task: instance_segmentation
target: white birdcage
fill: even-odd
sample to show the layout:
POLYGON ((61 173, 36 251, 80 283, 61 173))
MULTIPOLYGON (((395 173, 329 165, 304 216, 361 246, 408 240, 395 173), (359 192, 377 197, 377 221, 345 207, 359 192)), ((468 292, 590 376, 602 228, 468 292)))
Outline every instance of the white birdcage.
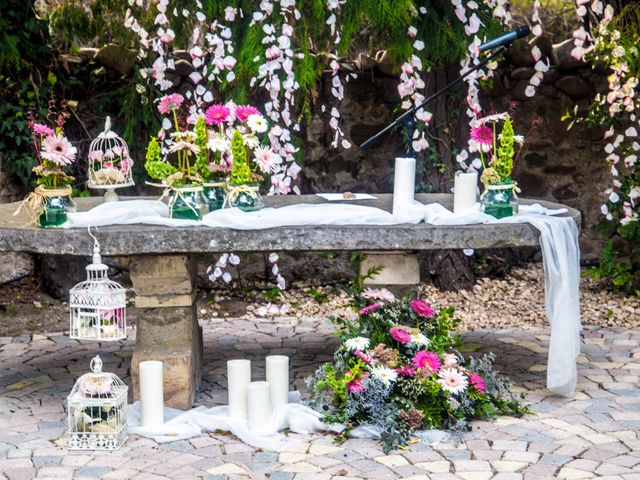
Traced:
POLYGON ((106 189, 104 201, 117 201, 118 199, 115 189, 134 185, 132 174, 133 162, 129 154, 128 146, 124 140, 111 130, 111 118, 107 116, 105 122, 105 129, 91 142, 88 155, 89 166, 87 187, 94 189, 106 189))
POLYGON ((68 424, 68 449, 73 450, 116 450, 123 445, 127 437, 127 423, 126 412, 128 388, 116 374, 102 372, 102 361, 98 355, 91 360, 90 367, 92 371, 81 376, 76 382, 71 392, 67 398, 68 424))
POLYGON ((87 280, 76 285, 70 290, 70 337, 77 339, 108 341, 114 341, 126 338, 126 291, 122 286, 108 278, 108 266, 102 263, 100 253, 100 247, 96 238, 88 232, 94 239, 93 262, 86 267, 87 273, 87 280))

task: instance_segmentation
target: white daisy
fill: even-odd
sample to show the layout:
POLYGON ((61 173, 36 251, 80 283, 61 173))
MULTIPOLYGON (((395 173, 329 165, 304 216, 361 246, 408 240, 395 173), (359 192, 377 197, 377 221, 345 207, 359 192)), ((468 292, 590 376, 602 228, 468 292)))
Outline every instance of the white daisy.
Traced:
POLYGON ((255 149, 255 162, 263 173, 268 174, 274 173, 278 170, 278 166, 283 162, 280 156, 272 151, 269 147, 259 147, 255 149))
POLYGON ((244 144, 250 149, 254 149, 259 146, 260 142, 257 136, 253 134, 244 134, 243 137, 244 144))
POLYGON ((446 353, 442 355, 442 357, 444 362, 444 366, 454 366, 458 364, 458 360, 456 355, 448 353, 446 353))
POLYGON ((372 377, 381 381, 387 386, 396 381, 398 375, 396 371, 390 368, 379 366, 371 369, 371 373, 372 377))
POLYGON ((248 115, 247 124, 253 132, 262 133, 266 131, 268 127, 267 123, 265 119, 262 115, 256 114, 248 115))
POLYGON ((463 392, 468 387, 468 380, 460 371, 451 368, 449 369, 441 369, 438 375, 438 381, 441 385, 443 390, 455 394, 463 392))
POLYGON ((207 147, 211 150, 215 152, 224 152, 229 150, 230 144, 229 140, 225 137, 219 134, 212 134, 207 143, 207 147))
POLYGON ((428 338, 423 334, 419 332, 413 331, 410 332, 411 338, 411 343, 417 345, 429 346, 430 342, 428 338))
POLYGON ((348 350, 353 351, 358 350, 362 351, 369 347, 370 343, 369 339, 365 337, 357 337, 348 339, 343 343, 348 350))

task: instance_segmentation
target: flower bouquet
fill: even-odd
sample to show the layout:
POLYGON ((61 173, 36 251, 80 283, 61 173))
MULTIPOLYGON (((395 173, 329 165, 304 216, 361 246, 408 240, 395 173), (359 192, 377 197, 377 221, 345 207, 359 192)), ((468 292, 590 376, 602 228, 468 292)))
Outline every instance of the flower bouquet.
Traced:
POLYGON ((353 303, 358 313, 356 320, 341 318, 331 320, 337 325, 342 342, 332 361, 319 368, 314 377, 307 379, 311 405, 324 411, 323 422, 330 424, 340 424, 346 426, 343 437, 352 429, 359 426, 367 426, 379 433, 385 452, 406 444, 417 430, 434 428, 451 430, 459 434, 470 429, 469 420, 484 419, 500 414, 521 415, 530 412, 510 391, 511 385, 507 379, 496 374, 492 368, 493 355, 486 355, 480 359, 468 358, 460 353, 460 340, 450 332, 458 323, 451 308, 435 309, 424 300, 407 298, 398 301, 390 291, 366 289, 353 303))
POLYGON ((479 152, 483 170, 481 177, 485 190, 481 196, 480 201, 484 212, 497 218, 503 218, 517 214, 519 202, 516 193, 521 192, 511 177, 514 162, 520 155, 524 141, 524 136, 515 135, 509 114, 495 114, 480 119, 478 125, 471 129, 471 150, 479 152), (503 121, 501 132, 497 136, 497 123, 503 121), (514 148, 515 144, 521 145, 516 155, 514 148))
POLYGON ((184 96, 175 93, 163 97, 159 100, 158 109, 160 113, 172 116, 173 122, 169 122, 168 130, 173 126, 173 130, 166 139, 164 128, 161 132, 160 138, 152 137, 147 147, 145 167, 150 177, 162 181, 162 186, 167 187, 170 191, 169 205, 171 218, 199 220, 206 211, 206 204, 203 194, 202 180, 192 160, 202 149, 196 144, 197 134, 195 130, 189 130, 189 125, 184 122, 179 121, 178 113, 184 101, 184 96))
POLYGON ((34 220, 42 228, 56 228, 67 221, 67 211, 75 211, 75 204, 71 197, 72 191, 71 184, 75 178, 65 173, 65 168, 72 164, 76 158, 77 150, 69 141, 63 133, 64 117, 60 115, 57 122, 58 126, 54 129, 44 124, 32 122, 30 126, 38 163, 33 169, 36 176, 37 188, 22 202, 30 211, 34 220))
POLYGON ((268 127, 266 121, 257 108, 250 105, 237 105, 230 102, 226 104, 211 105, 205 112, 204 121, 210 127, 207 131, 206 156, 202 155, 200 173, 204 178, 215 178, 214 187, 225 181, 227 193, 223 206, 236 207, 244 211, 259 210, 263 205, 258 188, 265 175, 274 173, 282 161, 281 157, 266 146, 261 146, 258 134, 266 132, 268 127))

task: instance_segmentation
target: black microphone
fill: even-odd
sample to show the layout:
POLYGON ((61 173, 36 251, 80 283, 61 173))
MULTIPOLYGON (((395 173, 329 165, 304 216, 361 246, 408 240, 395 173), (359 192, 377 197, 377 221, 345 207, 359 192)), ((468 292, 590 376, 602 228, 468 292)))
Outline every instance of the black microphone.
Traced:
POLYGON ((531 32, 529 25, 523 25, 510 32, 505 33, 479 46, 479 51, 484 52, 501 46, 506 45, 511 43, 517 39, 522 38, 528 36, 531 32))

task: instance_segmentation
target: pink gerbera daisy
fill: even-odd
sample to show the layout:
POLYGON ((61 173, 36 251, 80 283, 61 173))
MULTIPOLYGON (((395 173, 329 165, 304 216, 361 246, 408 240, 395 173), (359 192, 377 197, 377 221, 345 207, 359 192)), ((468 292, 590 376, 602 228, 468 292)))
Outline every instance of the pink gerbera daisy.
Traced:
POLYGON ((411 334, 402 328, 397 326, 393 326, 389 331, 392 337, 397 341, 404 344, 410 343, 412 340, 411 334))
POLYGON ((486 388, 484 380, 479 374, 475 373, 471 373, 468 377, 468 381, 470 386, 471 386, 480 393, 484 394, 486 390, 486 388))
POLYGON ((419 369, 424 369, 428 370, 432 372, 436 372, 440 370, 441 366, 441 362, 438 354, 424 350, 417 352, 412 361, 414 366, 419 369))
POLYGON ((367 315, 367 314, 380 308, 383 305, 379 302, 376 302, 372 304, 362 308, 359 313, 361 314, 359 315, 367 315))
POLYGON ((352 353, 361 360, 367 365, 371 364, 372 360, 371 356, 368 354, 359 350, 356 350, 352 353))
POLYGON ((241 122, 246 122, 250 115, 260 115, 260 111, 256 107, 249 105, 239 105, 235 107, 235 112, 237 119, 241 122))
POLYGON ((75 159, 77 151, 63 134, 57 134, 55 135, 50 135, 45 137, 42 144, 42 150, 41 157, 50 161, 60 166, 70 165, 75 159))
POLYGON ((420 299, 415 299, 410 302, 410 306, 415 313, 419 315, 428 318, 433 318, 436 314, 435 310, 425 301, 420 299))
POLYGON ((263 173, 268 173, 266 174, 274 173, 278 169, 278 165, 281 164, 282 160, 280 156, 267 147, 257 147, 255 150, 255 162, 263 173))
POLYGON ((55 131, 51 128, 45 125, 37 123, 34 123, 31 127, 32 131, 36 134, 38 135, 45 136, 54 135, 55 131))
POLYGON ((414 377, 416 372, 415 368, 409 365, 405 365, 405 366, 400 367, 395 370, 398 375, 409 377, 414 377))
POLYGON ((218 125, 224 122, 229 116, 231 112, 229 108, 224 105, 220 104, 216 104, 209 107, 205 112, 205 121, 210 125, 218 125))
POLYGON ((168 114, 172 111, 179 109, 182 104, 184 100, 183 96, 177 93, 163 96, 159 101, 158 108, 159 112, 164 114, 168 114))
POLYGON ((362 376, 355 379, 347 385, 347 388, 349 392, 354 393, 360 393, 364 391, 365 390, 364 385, 364 380, 369 376, 369 372, 364 372, 362 376))
POLYGON ((372 299, 376 299, 385 302, 391 303, 395 301, 395 295, 387 289, 384 288, 378 289, 367 288, 363 291, 362 296, 363 298, 372 299))
POLYGON ((470 133, 471 139, 478 143, 480 146, 487 147, 491 147, 493 144, 493 132, 491 128, 484 124, 476 127, 472 128, 470 133))
POLYGON ((438 381, 441 385, 443 390, 447 391, 454 394, 460 393, 464 391, 468 385, 467 378, 459 371, 455 369, 444 369, 439 372, 438 377, 438 381))

